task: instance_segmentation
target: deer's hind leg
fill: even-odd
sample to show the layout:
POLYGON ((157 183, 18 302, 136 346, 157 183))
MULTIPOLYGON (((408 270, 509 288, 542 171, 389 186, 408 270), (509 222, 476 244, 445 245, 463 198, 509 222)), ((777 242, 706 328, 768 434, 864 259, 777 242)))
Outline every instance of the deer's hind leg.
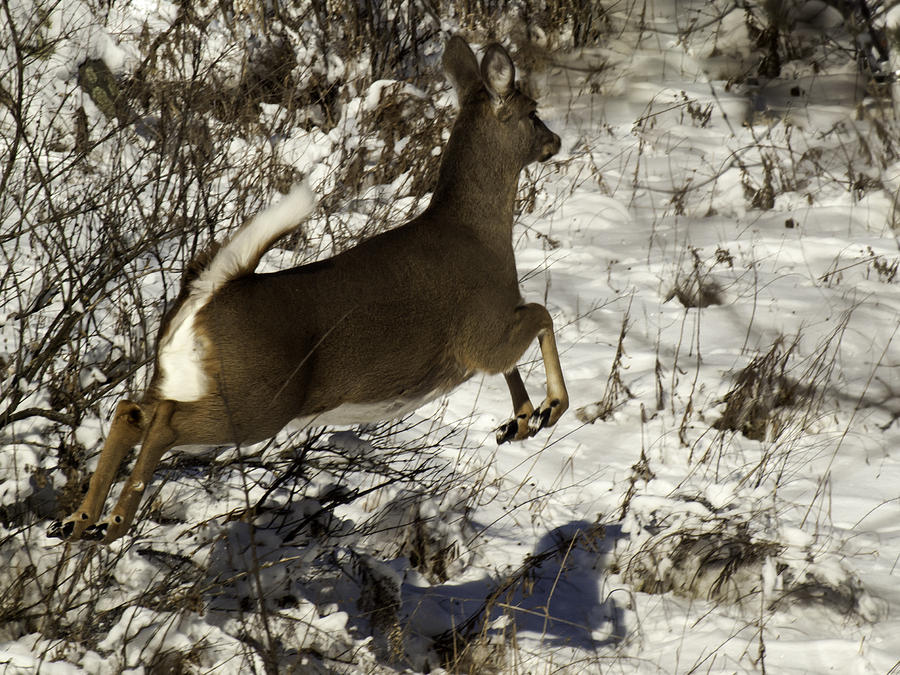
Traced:
POLYGON ((157 404, 151 419, 147 423, 141 449, 138 455, 135 465, 122 490, 118 500, 106 520, 86 529, 83 537, 102 541, 107 544, 122 536, 129 528, 134 519, 137 509, 156 468, 165 452, 182 441, 172 424, 172 418, 178 403, 170 400, 163 400, 157 404))
POLYGON ((144 409, 140 404, 127 400, 122 400, 118 404, 95 471, 90 480, 88 490, 79 507, 64 520, 53 523, 48 532, 50 536, 72 539, 78 539, 82 537, 86 529, 94 525, 101 514, 112 483, 125 456, 142 438, 148 420, 144 409))

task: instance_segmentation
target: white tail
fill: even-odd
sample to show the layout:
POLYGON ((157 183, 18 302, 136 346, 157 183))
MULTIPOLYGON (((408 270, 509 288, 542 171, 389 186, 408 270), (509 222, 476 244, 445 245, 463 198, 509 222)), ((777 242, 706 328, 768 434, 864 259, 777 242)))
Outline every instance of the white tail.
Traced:
POLYGON ((458 92, 460 111, 446 147, 431 203, 419 217, 327 260, 271 274, 253 273, 265 248, 307 216, 315 202, 307 187, 296 188, 285 200, 251 220, 193 277, 188 276, 178 302, 161 323, 154 376, 141 402, 120 401, 85 499, 76 511, 50 531, 60 537, 114 540, 128 529, 159 460, 168 449, 182 445, 241 443, 264 440, 297 418, 310 423, 374 421, 399 415, 456 387, 477 372, 504 374, 513 402, 513 417, 497 429, 497 441, 523 440, 556 423, 569 404, 549 314, 539 303, 525 303, 520 295, 512 243, 513 210, 520 171, 527 163, 546 160, 559 150, 560 140, 536 115, 536 103, 515 87, 515 69, 507 52, 498 44, 488 46, 480 65, 465 41, 455 36, 446 45, 443 67, 458 92), (534 339, 539 341, 547 377, 547 396, 535 410, 515 364, 534 339), (96 524, 117 470, 129 448, 142 444, 135 466, 107 521, 96 524))
POLYGON ((246 222, 217 252, 206 268, 188 283, 188 298, 182 302, 158 338, 157 369, 159 373, 158 391, 160 397, 184 402, 197 401, 210 391, 210 382, 202 363, 207 353, 205 341, 199 336, 194 324, 196 313, 207 304, 216 291, 229 281, 254 272, 263 253, 281 236, 293 230, 311 214, 315 207, 315 197, 305 182, 294 187, 286 197, 246 222))
POLYGON ((311 214, 316 204, 315 196, 305 182, 295 186, 287 196, 247 222, 219 249, 207 268, 192 282, 191 297, 201 306, 228 281, 254 272, 262 255, 277 239, 293 230, 311 214))

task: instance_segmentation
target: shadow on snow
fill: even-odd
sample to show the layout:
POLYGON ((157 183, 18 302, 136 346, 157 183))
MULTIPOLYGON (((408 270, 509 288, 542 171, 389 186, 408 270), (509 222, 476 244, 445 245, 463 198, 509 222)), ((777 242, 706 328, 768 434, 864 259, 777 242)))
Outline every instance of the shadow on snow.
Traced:
POLYGON ((528 637, 539 640, 546 646, 594 649, 616 645, 625 638, 624 610, 612 594, 604 592, 604 575, 608 557, 623 532, 618 524, 601 527, 584 520, 570 522, 547 533, 517 571, 499 579, 486 577, 462 584, 447 583, 434 586, 418 587, 405 584, 403 590, 403 612, 412 630, 431 637, 453 633, 465 635, 480 634, 487 621, 487 633, 514 632, 519 638, 528 637))

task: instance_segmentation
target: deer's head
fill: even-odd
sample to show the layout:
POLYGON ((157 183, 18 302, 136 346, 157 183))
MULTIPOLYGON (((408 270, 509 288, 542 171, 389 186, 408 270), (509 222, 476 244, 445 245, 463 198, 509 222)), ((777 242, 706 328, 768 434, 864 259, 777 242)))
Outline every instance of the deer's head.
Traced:
POLYGON ((560 137, 548 129, 538 116, 536 101, 520 91, 515 82, 515 67, 508 53, 501 45, 494 43, 486 48, 480 67, 472 50, 460 36, 454 36, 446 44, 443 60, 444 70, 457 91, 460 109, 458 124, 466 125, 466 135, 478 144, 486 162, 500 162, 516 171, 533 161, 546 161, 560 150, 560 137))

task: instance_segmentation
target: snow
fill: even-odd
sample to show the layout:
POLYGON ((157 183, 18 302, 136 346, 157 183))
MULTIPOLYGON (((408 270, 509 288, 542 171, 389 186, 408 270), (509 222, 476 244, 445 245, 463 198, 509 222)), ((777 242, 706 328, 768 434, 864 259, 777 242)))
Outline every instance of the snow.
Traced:
MULTIPOLYGON (((133 530, 112 545, 62 544, 44 535, 51 520, 69 509, 95 463, 115 402, 145 385, 160 314, 177 293, 180 268, 212 234, 222 240, 275 198, 265 171, 304 175, 325 205, 290 243, 265 255, 260 268, 276 269, 323 256, 425 204, 408 190, 413 166, 365 183, 351 199, 341 191, 345 167, 358 151, 369 169, 383 150, 415 152, 415 125, 437 124, 454 99, 444 85, 387 78, 352 84, 331 127, 295 124, 280 104, 264 103, 252 133, 227 136, 208 159, 208 180, 174 191, 149 158, 175 152, 149 136, 103 141, 76 162, 76 111, 84 109, 95 142, 114 128, 76 83, 79 63, 98 58, 122 78, 143 60, 142 31, 155 36, 177 20, 177 4, 133 1, 101 13, 90 1, 64 0, 43 25, 25 2, 11 5, 13 18, 55 42, 52 54, 28 61, 23 123, 46 152, 32 161, 19 152, 0 218, 0 411, 48 410, 0 426, 0 661, 6 672, 77 673, 145 672, 153 668, 230 673, 296 668, 300 672, 439 672, 453 661, 468 672, 777 673, 888 673, 900 663, 900 456, 900 271, 895 207, 900 181, 896 125, 883 101, 869 98, 854 59, 842 17, 824 2, 798 3, 792 18, 810 56, 784 63, 780 78, 764 83, 739 80, 761 58, 744 12, 716 3, 650 3, 640 17, 624 4, 609 8, 609 37, 596 47, 558 49, 533 75, 542 118, 564 141, 559 155, 522 175, 530 203, 517 220, 514 237, 523 296, 550 309, 572 406, 556 426, 525 442, 496 447, 493 429, 509 417, 509 395, 501 377, 477 377, 398 422, 371 427, 286 430, 268 443, 174 458, 159 468, 133 530), (154 242, 95 288, 77 273, 107 247, 123 251, 155 236, 154 242), (408 135, 384 139, 370 121, 389 103, 419 111, 400 120, 408 135), (117 172, 131 176, 125 208, 83 195, 104 195, 117 172), (62 319, 78 314, 56 358, 41 361, 62 319), (34 165, 50 177, 55 203, 39 190, 34 165), (80 213, 58 231, 60 204, 80 213), (684 306, 704 288, 717 301, 684 306), (744 431, 721 427, 731 411, 744 431), (187 213, 196 230, 174 232, 187 213), (80 401, 79 418, 61 423, 80 401), (114 235, 102 234, 124 212, 114 235)), ((159 67, 233 86, 240 80, 252 16, 212 21, 195 57, 159 67)), ((371 68, 372 57, 319 59, 313 38, 296 41, 294 76, 334 82, 371 68)), ((536 344, 519 363, 534 402, 543 399, 544 373, 536 344)), ((17 121, 4 105, 0 114, 4 150, 9 152, 17 121)), ((15 61, 12 46, 2 45, 3 73, 15 61)))

